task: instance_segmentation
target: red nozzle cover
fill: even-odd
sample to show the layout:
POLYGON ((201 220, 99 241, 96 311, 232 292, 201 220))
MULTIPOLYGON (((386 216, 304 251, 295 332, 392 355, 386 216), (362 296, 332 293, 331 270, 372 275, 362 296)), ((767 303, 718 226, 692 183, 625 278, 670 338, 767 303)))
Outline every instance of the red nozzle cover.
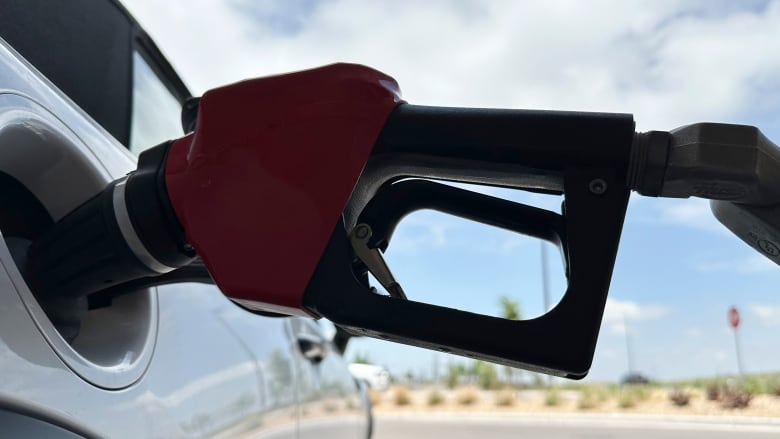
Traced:
POLYGON ((208 91, 201 99, 195 132, 174 142, 168 152, 165 180, 169 197, 188 240, 203 260, 218 287, 230 298, 248 307, 290 314, 304 314, 302 296, 365 165, 388 116, 401 101, 398 85, 394 79, 380 72, 360 65, 336 64, 311 70, 245 81, 208 91))

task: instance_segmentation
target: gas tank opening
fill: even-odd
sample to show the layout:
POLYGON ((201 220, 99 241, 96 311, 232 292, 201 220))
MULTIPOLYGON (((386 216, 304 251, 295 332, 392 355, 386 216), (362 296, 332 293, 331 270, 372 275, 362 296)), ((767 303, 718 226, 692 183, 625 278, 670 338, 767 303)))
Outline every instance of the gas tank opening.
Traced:
MULTIPOLYGON (((17 180, 5 173, 0 172, 0 230, 7 246, 20 272, 30 284, 25 271, 27 252, 30 244, 46 230, 53 225, 53 220, 45 208, 33 194, 17 180)), ((65 340, 71 343, 79 333, 81 319, 87 310, 87 300, 83 298, 79 299, 54 299, 42 297, 36 295, 36 299, 52 323, 65 340)))
MULTIPOLYGON (((87 297, 55 299, 36 294, 33 281, 25 273, 27 248, 54 226, 55 222, 132 168, 134 164, 124 151, 108 137, 94 136, 79 137, 63 120, 39 104, 23 96, 0 93, 0 237, 0 263, 14 288, 1 293, 16 296, 35 324, 41 336, 68 368, 87 382, 103 389, 120 389, 131 385, 142 377, 152 358, 157 336, 158 318, 157 294, 154 289, 140 288, 121 297, 108 301, 90 301, 87 297)), ((89 132, 89 120, 71 119, 71 124, 86 124, 78 132, 89 132)))

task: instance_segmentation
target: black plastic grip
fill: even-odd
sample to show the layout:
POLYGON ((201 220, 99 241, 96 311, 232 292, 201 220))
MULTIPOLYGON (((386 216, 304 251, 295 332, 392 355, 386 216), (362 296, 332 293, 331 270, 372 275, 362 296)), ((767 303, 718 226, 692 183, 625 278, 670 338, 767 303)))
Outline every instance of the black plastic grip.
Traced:
POLYGON ((565 175, 573 170, 594 169, 609 169, 613 178, 626 182, 635 134, 635 123, 631 114, 583 112, 439 107, 401 104, 389 116, 344 214, 346 229, 353 227, 366 204, 385 183, 408 177, 418 177, 522 189, 546 193, 563 194, 565 175))
POLYGON ((530 168, 551 171, 562 171, 571 167, 593 167, 619 169, 627 169, 635 125, 631 114, 525 110, 437 107, 402 104, 391 114, 377 142, 376 154, 388 153, 405 154, 450 160, 459 159, 482 163, 515 164, 530 168))
POLYGON ((31 246, 26 276, 37 294, 49 297, 78 297, 109 289, 126 291, 125 286, 138 285, 140 279, 160 276, 191 263, 196 254, 186 242, 183 231, 171 206, 164 183, 165 159, 170 143, 164 143, 141 153, 138 169, 126 178, 110 183, 103 191, 84 203, 59 221, 31 246))
POLYGON ((113 207, 114 188, 118 182, 113 182, 101 192, 84 203, 59 221, 31 246, 27 277, 35 293, 44 296, 73 297, 83 296, 127 281, 131 279, 157 274, 142 263, 128 246, 121 233, 113 207))
POLYGON ((380 248, 386 250, 396 227, 403 217, 415 211, 429 209, 499 228, 545 240, 557 245, 562 245, 565 224, 562 216, 553 212, 427 180, 413 179, 400 181, 383 187, 367 205, 360 216, 358 222, 369 224, 372 229, 372 235, 368 242, 369 248, 380 248))

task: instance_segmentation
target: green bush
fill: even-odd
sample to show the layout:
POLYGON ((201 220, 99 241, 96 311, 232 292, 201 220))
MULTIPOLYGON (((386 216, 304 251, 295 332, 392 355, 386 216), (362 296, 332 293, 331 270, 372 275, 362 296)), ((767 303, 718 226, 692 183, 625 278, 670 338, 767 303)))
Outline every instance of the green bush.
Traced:
POLYGON ((580 393, 580 397, 578 403, 578 408, 586 410, 595 408, 598 404, 598 398, 592 386, 586 386, 581 389, 580 393))
POLYGON ((437 390, 434 390, 429 393, 427 398, 427 402, 429 406, 435 406, 443 404, 445 399, 443 394, 437 390))
POLYGON ((636 396, 633 392, 627 391, 623 391, 620 395, 618 399, 618 406, 625 409, 628 408, 634 408, 637 404, 637 400, 636 396))
POLYGON ((544 402, 546 406, 552 407, 560 405, 560 393, 557 388, 550 388, 546 393, 544 402))
POLYGON ((752 376, 745 379, 743 385, 741 386, 744 391, 752 395, 767 394, 772 391, 773 384, 769 378, 760 376, 752 376))
POLYGON ((633 408, 639 403, 648 400, 652 394, 652 387, 647 385, 632 385, 628 386, 621 387, 618 399, 618 406, 621 408, 633 408))

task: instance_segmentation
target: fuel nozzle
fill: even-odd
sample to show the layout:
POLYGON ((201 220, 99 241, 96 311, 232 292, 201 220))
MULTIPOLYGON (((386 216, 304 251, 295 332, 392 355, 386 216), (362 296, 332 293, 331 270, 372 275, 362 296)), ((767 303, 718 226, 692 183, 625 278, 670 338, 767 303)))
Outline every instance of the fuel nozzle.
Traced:
POLYGON ((301 304, 305 288, 342 213, 388 115, 400 102, 398 87, 393 78, 367 67, 349 64, 336 64, 311 70, 244 81, 208 91, 199 99, 184 106, 182 123, 195 131, 183 137, 157 146, 140 154, 137 170, 117 180, 57 222, 55 226, 31 246, 25 275, 37 295, 49 297, 76 297, 194 279, 207 279, 217 285, 225 295, 243 306, 255 310, 308 315, 301 304), (189 270, 195 260, 200 270, 189 270))
POLYGON ((26 276, 36 294, 46 297, 76 297, 85 296, 141 278, 159 276, 190 264, 196 255, 193 249, 185 240, 183 230, 174 213, 163 182, 165 159, 170 143, 165 143, 144 152, 139 158, 138 168, 126 177, 113 182, 62 219, 30 247, 26 276))
POLYGON ((644 195, 678 198, 697 197, 709 199, 713 214, 720 222, 749 245, 774 262, 780 264, 780 149, 753 126, 719 123, 697 123, 678 128, 669 132, 653 132, 637 134, 633 147, 629 183, 631 188, 644 195))
POLYGON ((632 115, 622 114, 416 106, 401 101, 397 84, 391 77, 364 66, 338 64, 311 70, 236 83, 210 91, 185 108, 184 123, 195 132, 142 153, 137 170, 115 182, 61 220, 31 247, 28 276, 38 294, 71 297, 200 278, 214 282, 229 299, 254 311, 326 317, 347 331, 573 378, 584 378, 590 367, 605 306, 630 190, 651 196, 712 198, 718 218, 752 245, 778 262, 780 249, 780 152, 753 127, 701 123, 670 132, 635 133, 632 115), (550 241, 560 248, 568 283, 559 305, 537 319, 513 321, 415 301, 415 292, 402 289, 382 257, 396 225, 407 213, 427 208, 550 241), (564 196, 560 214, 429 181, 433 179, 515 188, 564 196), (391 295, 380 295, 368 284, 370 272, 391 295))

